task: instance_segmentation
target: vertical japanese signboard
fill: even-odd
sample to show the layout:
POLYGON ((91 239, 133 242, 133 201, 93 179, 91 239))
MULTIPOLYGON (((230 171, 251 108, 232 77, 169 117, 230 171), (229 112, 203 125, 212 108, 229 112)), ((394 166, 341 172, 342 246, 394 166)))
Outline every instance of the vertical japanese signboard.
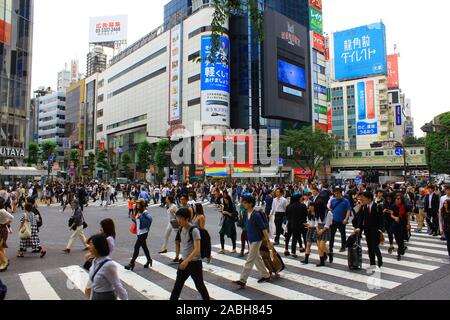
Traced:
POLYGON ((387 74, 386 40, 384 24, 382 22, 373 24, 335 33, 334 38, 335 79, 336 80, 342 80, 365 77, 373 75, 383 74, 387 74))
POLYGON ((310 0, 310 6, 321 12, 322 12, 322 0, 310 0))
POLYGON ((388 88, 390 89, 394 89, 399 88, 399 72, 398 59, 398 55, 396 54, 392 54, 394 55, 390 55, 387 57, 388 61, 388 88))
POLYGON ((311 7, 309 8, 310 12, 310 29, 320 34, 321 36, 323 33, 323 22, 322 13, 318 10, 313 7, 311 7))
POLYGON ((370 80, 358 82, 356 86, 357 90, 355 99, 357 106, 357 139, 358 149, 370 149, 370 144, 376 140, 378 136, 378 120, 376 107, 375 86, 375 80, 370 80))
POLYGON ((312 32, 313 36, 313 47, 318 51, 324 54, 325 52, 325 37, 316 32, 312 32))
POLYGON ((169 68, 170 72, 169 85, 169 124, 175 124, 181 122, 182 98, 181 94, 182 90, 182 70, 181 72, 182 64, 182 25, 180 24, 171 29, 170 44, 170 61, 169 68))
POLYGON ((207 126, 223 126, 230 127, 230 121, 230 68, 229 63, 230 57, 230 43, 228 38, 224 36, 220 36, 220 45, 214 58, 210 56, 212 43, 211 36, 203 36, 201 40, 201 113, 202 125, 207 126))

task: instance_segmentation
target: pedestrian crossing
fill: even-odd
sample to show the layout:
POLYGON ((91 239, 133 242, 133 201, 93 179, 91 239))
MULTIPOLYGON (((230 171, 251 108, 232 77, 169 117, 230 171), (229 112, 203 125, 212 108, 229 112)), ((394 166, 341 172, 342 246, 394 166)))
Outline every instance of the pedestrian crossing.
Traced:
MULTIPOLYGON (((446 244, 435 237, 427 235, 420 236, 413 232, 406 254, 401 261, 397 261, 396 252, 388 253, 388 243, 381 247, 384 264, 381 269, 370 269, 365 239, 362 240, 363 252, 363 270, 348 270, 347 253, 335 251, 333 263, 319 269, 315 264, 319 261, 317 250, 313 244, 309 265, 300 264, 305 254, 299 254, 299 258, 283 257, 286 269, 280 273, 280 278, 267 283, 258 284, 256 280, 261 277, 256 270, 252 271, 245 290, 240 290, 231 280, 238 280, 246 259, 230 253, 219 254, 220 245, 214 245, 211 264, 203 264, 204 278, 205 284, 212 299, 221 300, 369 300, 410 281, 412 281, 449 263, 446 244)), ((6 284, 21 283, 8 293, 7 300, 25 296, 30 300, 73 300, 84 298, 84 291, 88 282, 88 273, 79 266, 74 265, 56 269, 12 275, 2 279, 6 284)), ((153 268, 143 269, 143 265, 147 262, 145 257, 138 258, 135 272, 125 270, 121 262, 115 261, 120 279, 128 291, 131 300, 165 300, 169 299, 177 274, 177 266, 171 263, 175 254, 170 252, 163 255, 153 255, 153 268)), ((192 279, 187 280, 181 298, 183 300, 196 300, 200 298, 192 279)), ((335 249, 340 247, 340 237, 339 232, 336 236, 335 249)), ((277 249, 282 255, 285 246, 277 245, 277 249)), ((230 252, 232 247, 228 245, 224 248, 230 252)))

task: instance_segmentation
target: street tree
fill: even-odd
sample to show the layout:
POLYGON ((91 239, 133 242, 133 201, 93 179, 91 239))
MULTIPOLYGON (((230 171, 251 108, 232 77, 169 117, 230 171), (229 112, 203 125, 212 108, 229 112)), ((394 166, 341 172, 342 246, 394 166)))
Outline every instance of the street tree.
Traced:
POLYGON ((125 175, 128 179, 129 177, 129 171, 130 165, 132 162, 131 156, 127 153, 123 153, 121 157, 121 164, 122 168, 125 172, 125 175))
POLYGON ((285 135, 281 138, 280 145, 282 150, 281 154, 287 158, 295 162, 298 166, 311 169, 312 178, 316 177, 317 172, 319 168, 328 162, 333 158, 337 142, 336 138, 318 129, 313 132, 312 127, 305 127, 300 130, 287 130, 285 135), (292 154, 287 153, 288 148, 291 148, 292 154))
POLYGON ((90 177, 93 178, 94 176, 96 165, 96 157, 94 153, 90 152, 88 156, 87 163, 88 168, 90 177))
POLYGON ((442 114, 439 118, 439 126, 432 132, 428 133, 426 137, 427 159, 432 173, 443 174, 450 174, 450 128, 450 112, 442 114))
POLYGON ((32 142, 29 146, 29 155, 27 160, 26 161, 29 166, 36 165, 39 163, 39 146, 36 142, 32 142))
POLYGON ((79 172, 80 166, 80 151, 77 149, 71 149, 69 155, 69 162, 73 162, 75 172, 79 172))
POLYGON ((49 161, 50 156, 53 155, 54 155, 56 159, 56 152, 57 144, 54 142, 49 141, 42 143, 42 145, 40 146, 41 152, 41 160, 42 162, 47 161, 49 161))
POLYGON ((257 38, 261 41, 264 37, 264 27, 263 14, 259 9, 259 0, 213 0, 214 8, 214 12, 211 26, 212 28, 212 40, 211 55, 209 58, 215 57, 220 47, 220 36, 225 34, 226 30, 224 26, 232 15, 248 15, 253 29, 255 31, 257 38))
POLYGON ((158 168, 159 173, 158 174, 158 178, 161 182, 164 178, 164 168, 170 166, 170 161, 171 161, 169 153, 170 151, 170 142, 167 140, 160 140, 156 146, 155 159, 155 163, 158 168))
POLYGON ((154 145, 151 144, 147 141, 143 141, 145 142, 140 143, 137 150, 137 154, 136 167, 137 171, 142 172, 140 173, 145 173, 154 160, 154 155, 155 149, 154 145))
POLYGON ((110 165, 108 159, 108 155, 106 150, 101 150, 97 155, 96 164, 97 162, 97 168, 101 169, 102 170, 104 175, 106 174, 107 177, 109 177, 110 165))

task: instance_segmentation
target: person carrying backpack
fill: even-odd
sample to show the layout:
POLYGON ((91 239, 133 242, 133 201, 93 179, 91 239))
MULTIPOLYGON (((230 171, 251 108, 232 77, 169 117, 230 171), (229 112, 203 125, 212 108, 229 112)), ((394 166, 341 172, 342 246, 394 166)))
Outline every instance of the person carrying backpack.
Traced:
POLYGON ((136 224, 137 235, 137 239, 134 248, 134 253, 129 265, 125 266, 125 269, 133 271, 135 266, 135 262, 138 257, 141 246, 143 250, 147 259, 147 262, 144 266, 145 270, 152 266, 153 261, 150 256, 149 250, 146 242, 152 222, 152 218, 146 209, 146 204, 145 200, 141 198, 137 201, 136 205, 135 214, 133 220, 136 224))
POLYGON ((254 266, 256 266, 257 270, 261 274, 261 278, 258 283, 270 282, 270 275, 260 254, 261 247, 264 239, 266 241, 268 249, 275 254, 275 250, 270 240, 268 230, 268 221, 263 213, 254 209, 256 202, 255 198, 251 196, 247 196, 243 198, 242 203, 249 214, 248 227, 248 240, 250 244, 250 247, 248 256, 239 280, 232 282, 238 285, 242 288, 246 288, 246 283, 254 266))
POLYGON ((176 239, 176 256, 178 257, 181 252, 181 257, 177 273, 177 276, 175 284, 171 294, 170 300, 175 301, 179 299, 184 284, 190 276, 193 280, 197 289, 201 295, 203 300, 211 300, 203 279, 202 256, 201 230, 190 223, 191 215, 190 211, 186 208, 181 208, 176 212, 176 217, 180 227, 176 239))

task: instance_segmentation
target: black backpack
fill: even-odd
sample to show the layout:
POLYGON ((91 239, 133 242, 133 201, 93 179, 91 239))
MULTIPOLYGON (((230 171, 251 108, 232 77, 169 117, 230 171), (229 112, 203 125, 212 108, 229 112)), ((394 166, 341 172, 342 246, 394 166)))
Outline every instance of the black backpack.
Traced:
MULTIPOLYGON (((208 260, 211 256, 211 238, 207 230, 206 229, 202 229, 195 226, 192 226, 189 231, 190 241, 194 242, 193 241, 193 237, 192 233, 194 229, 198 229, 200 233, 201 239, 200 238, 201 247, 200 252, 201 250, 201 258, 203 259, 208 258, 208 260)), ((176 240, 180 241, 181 230, 179 230, 177 236, 176 240)))

